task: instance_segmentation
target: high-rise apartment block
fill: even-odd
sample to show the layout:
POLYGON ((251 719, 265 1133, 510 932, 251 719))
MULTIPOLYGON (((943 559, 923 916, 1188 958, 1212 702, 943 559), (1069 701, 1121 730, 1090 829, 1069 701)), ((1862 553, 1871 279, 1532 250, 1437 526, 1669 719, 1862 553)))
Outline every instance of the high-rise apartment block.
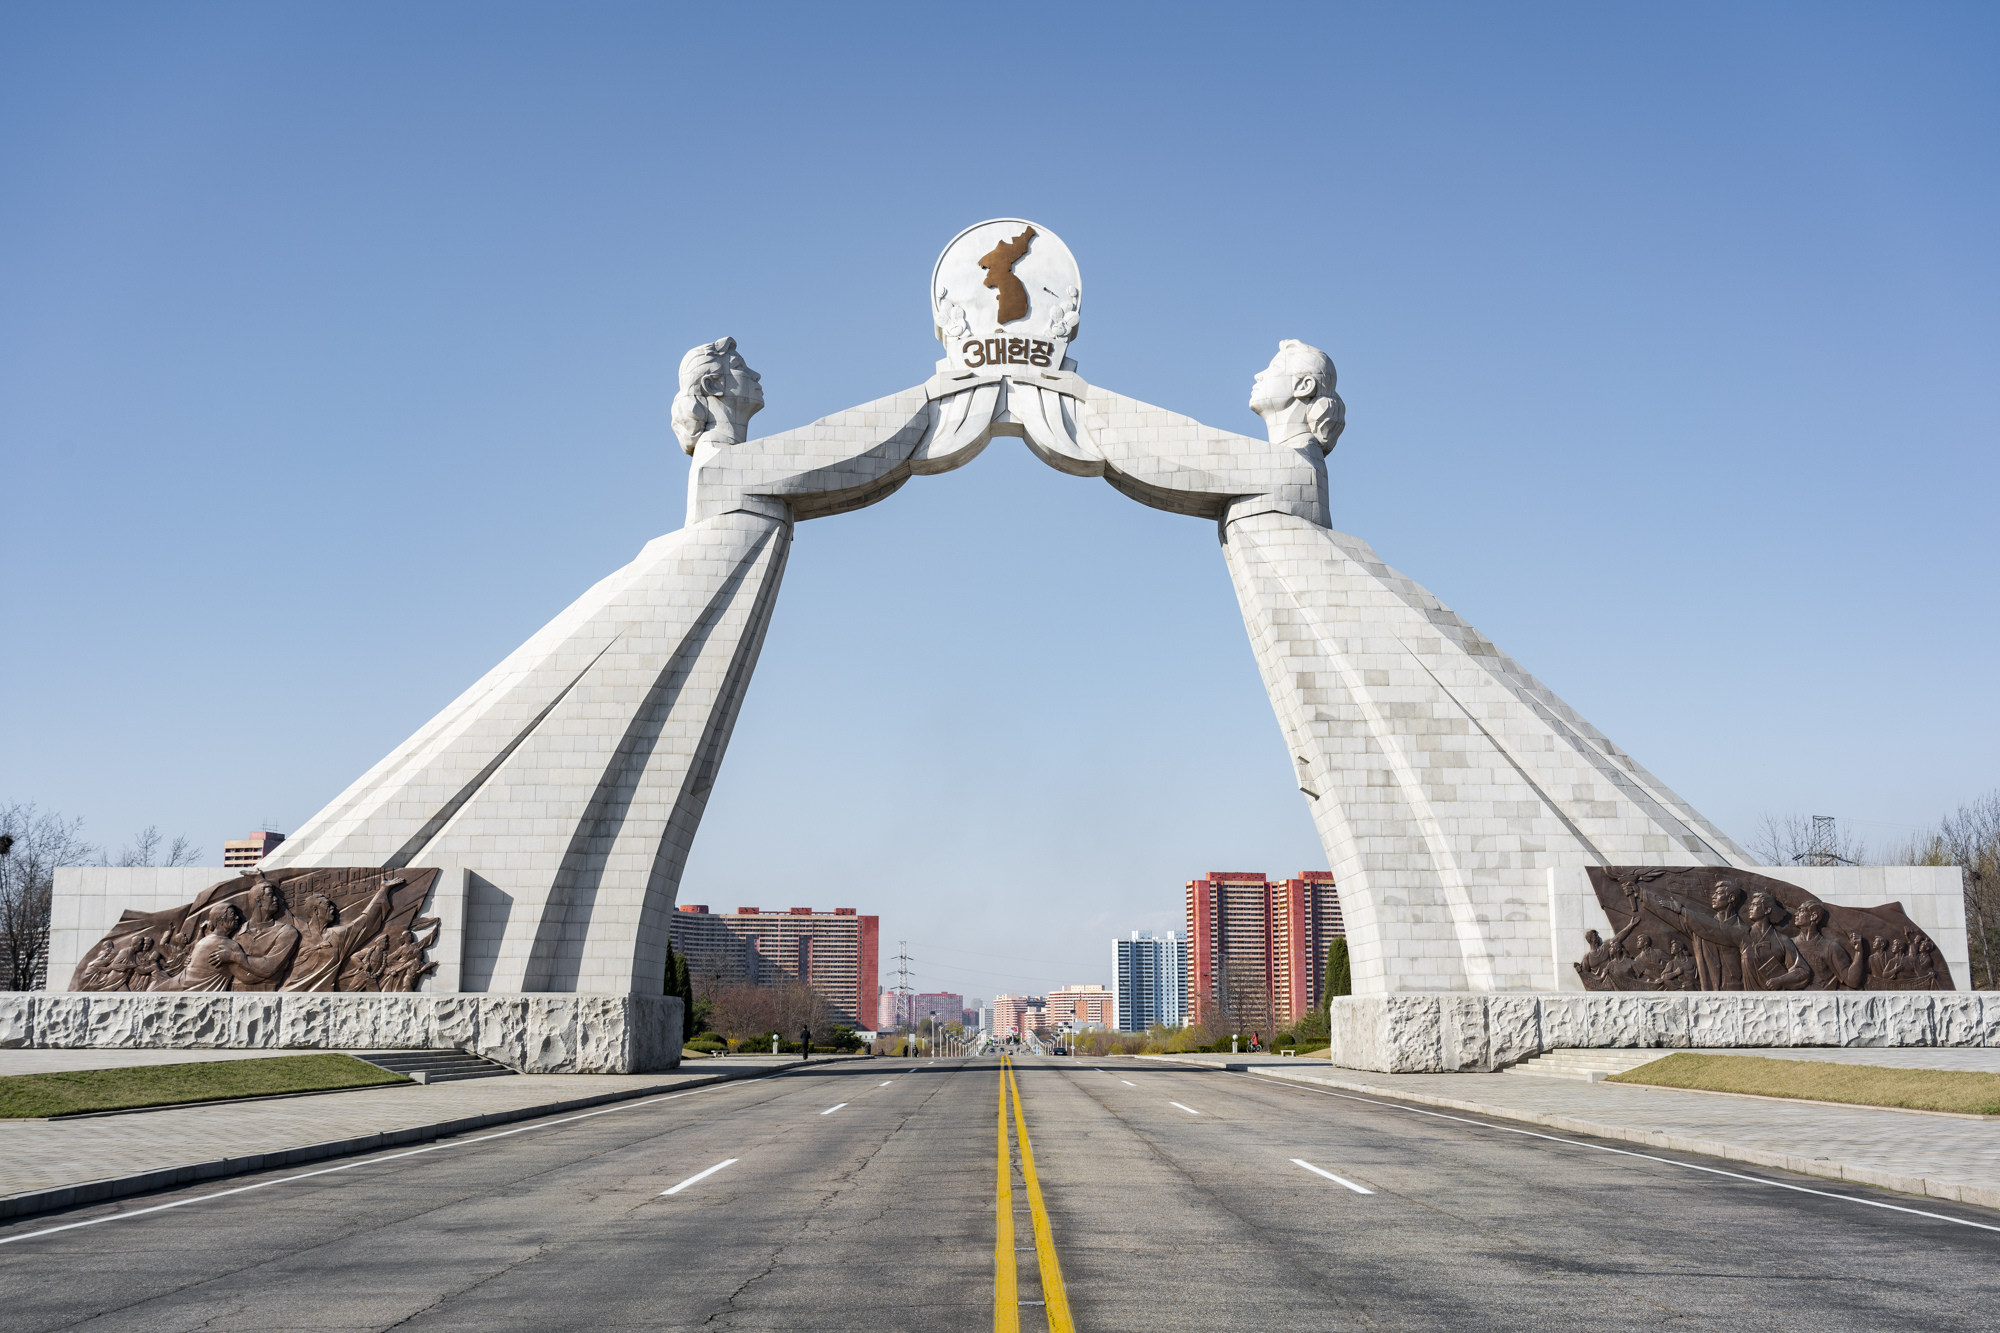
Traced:
POLYGON ((1051 990, 1044 1001, 1048 1025, 1073 1030, 1112 1028, 1115 1024, 1115 992, 1097 984, 1067 986, 1051 990))
POLYGON ((995 997, 992 1008, 992 1033, 1001 1038, 1024 1036, 1048 1025, 1047 1001, 1042 997, 1001 994, 995 997))
POLYGON ((840 907, 824 913, 805 907, 770 913, 756 907, 740 907, 732 914, 712 914, 706 905, 683 905, 669 920, 669 938, 676 952, 686 957, 693 980, 767 984, 787 979, 804 981, 827 1000, 837 1022, 863 1028, 877 1016, 872 1012, 878 989, 879 917, 840 907))
POLYGON ((1176 1028, 1188 1022, 1188 986, 1185 942, 1174 931, 1161 934, 1134 930, 1129 939, 1114 940, 1114 1026, 1120 1031, 1143 1032, 1157 1025, 1176 1028))
POLYGON ((283 842, 287 835, 269 831, 254 831, 243 840, 225 840, 224 867, 252 867, 269 852, 283 842))
POLYGON ((1274 881, 1259 872, 1213 872, 1186 885, 1188 995, 1192 1021, 1232 1021, 1249 1031, 1275 1032, 1323 1001, 1325 959, 1332 940, 1345 934, 1332 874, 1308 871, 1293 879, 1274 881))

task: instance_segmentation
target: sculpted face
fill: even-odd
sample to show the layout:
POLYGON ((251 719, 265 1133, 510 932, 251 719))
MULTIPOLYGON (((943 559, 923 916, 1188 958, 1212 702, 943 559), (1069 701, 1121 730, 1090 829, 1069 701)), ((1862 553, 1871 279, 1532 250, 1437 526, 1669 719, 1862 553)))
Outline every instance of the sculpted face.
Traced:
POLYGON ((219 904, 208 912, 208 923, 212 931, 225 937, 233 936, 241 925, 241 916, 231 904, 219 904))
POLYGON ((1803 929, 1810 931, 1815 930, 1829 918, 1824 905, 1816 901, 1808 901, 1799 908, 1796 915, 1803 929))
POLYGON ((1766 895, 1760 892, 1751 894, 1743 906, 1741 913, 1742 918, 1753 923, 1768 920, 1772 913, 1772 900, 1766 895))
POLYGON ((1734 885, 1726 881, 1718 881, 1711 894, 1711 906, 1714 911, 1725 914, 1736 906, 1742 899, 1742 894, 1734 885))
POLYGON ((1298 358, 1288 349, 1281 349, 1266 368, 1255 376, 1248 406, 1261 417, 1283 409, 1298 401, 1308 401, 1317 396, 1320 387, 1316 376, 1297 364, 1298 358))
POLYGON ((260 882, 253 890, 250 896, 251 913, 254 919, 261 921, 268 920, 276 916, 280 909, 278 896, 272 885, 260 882))
POLYGON ((732 347, 724 356, 722 365, 712 370, 704 377, 703 388, 710 396, 721 398, 733 408, 744 411, 746 417, 763 407, 764 401, 760 375, 749 368, 739 351, 732 347))

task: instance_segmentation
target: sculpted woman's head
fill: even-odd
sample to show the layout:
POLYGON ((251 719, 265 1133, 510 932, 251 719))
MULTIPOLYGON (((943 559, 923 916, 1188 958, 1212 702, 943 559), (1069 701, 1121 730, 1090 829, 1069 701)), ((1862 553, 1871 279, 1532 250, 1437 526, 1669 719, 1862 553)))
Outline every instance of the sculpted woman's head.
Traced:
POLYGON ((685 354, 679 369, 679 390, 672 404, 672 426, 685 452, 692 455, 703 440, 720 444, 742 443, 746 436, 747 420, 765 405, 760 376, 748 367, 731 337, 697 346, 685 354))

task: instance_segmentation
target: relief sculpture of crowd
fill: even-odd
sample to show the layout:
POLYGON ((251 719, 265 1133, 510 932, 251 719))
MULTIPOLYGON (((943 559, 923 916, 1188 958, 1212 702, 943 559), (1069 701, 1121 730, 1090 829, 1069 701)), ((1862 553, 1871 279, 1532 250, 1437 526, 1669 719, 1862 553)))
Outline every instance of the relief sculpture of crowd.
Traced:
POLYGON ((1589 871, 1598 901, 1614 928, 1609 940, 1593 929, 1584 932, 1590 951, 1574 965, 1586 989, 1599 991, 1953 990, 1953 980, 1933 941, 1894 902, 1866 909, 1828 905, 1795 885, 1751 873, 1710 868, 1608 867, 1589 871))
POLYGON ((424 957, 439 937, 439 921, 418 916, 438 872, 433 870, 334 869, 245 875, 210 887, 189 904, 158 913, 125 912, 118 924, 84 956, 71 981, 72 990, 107 992, 205 992, 228 991, 343 992, 413 991, 437 965, 424 957))

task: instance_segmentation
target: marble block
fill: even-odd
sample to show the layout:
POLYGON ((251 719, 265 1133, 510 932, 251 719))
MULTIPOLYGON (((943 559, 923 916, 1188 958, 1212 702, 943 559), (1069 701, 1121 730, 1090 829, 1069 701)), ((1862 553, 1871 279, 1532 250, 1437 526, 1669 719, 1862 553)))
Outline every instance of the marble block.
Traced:
POLYGON ((1331 1003, 1332 1062, 1343 1067, 1395 1073, 1494 1070, 1550 1050, 1617 1048, 1763 1048, 1797 1046, 2000 1046, 2000 994, 1952 992, 1494 994, 1458 993, 1339 997, 1331 1003))
POLYGON ((525 1073, 635 1073, 674 1068, 679 1063, 684 1015, 679 997, 552 994, 484 995, 221 993, 103 995, 34 993, 0 999, 0 1045, 67 1048, 273 1049, 366 1051, 404 1049, 457 1049, 470 1051, 525 1073))

